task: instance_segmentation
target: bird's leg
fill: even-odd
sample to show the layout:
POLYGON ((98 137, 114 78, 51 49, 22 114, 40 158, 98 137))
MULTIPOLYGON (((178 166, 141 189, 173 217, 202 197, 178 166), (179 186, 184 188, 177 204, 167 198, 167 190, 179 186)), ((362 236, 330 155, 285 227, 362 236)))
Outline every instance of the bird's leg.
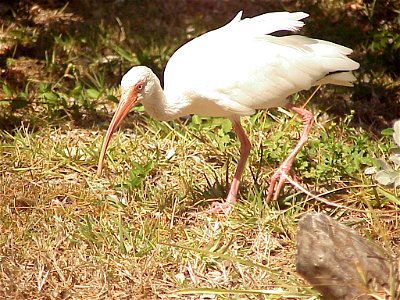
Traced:
POLYGON ((277 200, 279 193, 283 186, 285 182, 284 176, 281 176, 282 173, 288 175, 291 169, 292 164, 295 158, 301 149, 307 141, 309 133, 311 129, 313 121, 313 116, 311 112, 305 109, 296 107, 292 104, 288 103, 285 107, 293 111, 301 116, 304 127, 302 132, 298 143, 287 158, 283 162, 280 166, 275 172, 271 178, 266 201, 269 202, 273 195, 273 200, 277 200))
POLYGON ((221 212, 228 216, 232 208, 236 203, 236 198, 240 182, 241 177, 248 157, 251 149, 251 144, 243 128, 240 123, 240 120, 232 120, 233 129, 237 135, 240 141, 240 159, 237 166, 227 197, 224 203, 213 203, 213 208, 204 212, 205 213, 219 213, 221 212))
POLYGON ((244 130, 239 121, 233 121, 233 128, 238 137, 240 141, 240 159, 231 184, 229 192, 227 197, 226 202, 234 205, 236 202, 236 198, 242 174, 251 149, 251 144, 244 130))

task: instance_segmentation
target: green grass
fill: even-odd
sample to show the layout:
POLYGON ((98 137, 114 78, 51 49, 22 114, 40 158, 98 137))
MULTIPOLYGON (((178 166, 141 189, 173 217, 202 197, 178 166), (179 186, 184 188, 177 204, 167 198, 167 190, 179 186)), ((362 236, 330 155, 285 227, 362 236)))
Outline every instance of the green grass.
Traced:
MULTIPOLYGON (((245 173, 239 203, 229 219, 210 216, 198 216, 191 214, 206 209, 206 197, 222 197, 225 193, 227 167, 231 175, 235 164, 231 160, 229 168, 224 161, 231 155, 233 160, 238 157, 237 141, 231 138, 224 152, 212 144, 206 132, 214 127, 215 120, 206 120, 204 124, 179 124, 159 123, 145 118, 148 128, 138 126, 128 131, 118 132, 112 141, 103 178, 95 178, 95 168, 102 139, 102 134, 78 128, 45 129, 32 133, 21 128, 13 135, 2 134, 2 187, 3 199, 2 212, 2 243, 6 262, 2 274, 14 274, 5 284, 14 290, 15 295, 39 297, 55 290, 60 293, 68 293, 77 298, 103 293, 109 296, 170 294, 179 291, 197 293, 235 294, 241 291, 251 297, 253 293, 303 296, 310 299, 314 294, 293 270, 296 222, 305 212, 316 209, 324 211, 346 222, 356 222, 368 235, 385 240, 390 246, 392 234, 396 235, 395 219, 383 221, 382 217, 392 213, 395 218, 396 204, 380 195, 378 206, 370 180, 362 175, 362 170, 342 172, 345 179, 319 179, 320 183, 313 188, 322 191, 344 186, 359 185, 329 195, 329 200, 342 199, 338 203, 350 207, 365 209, 365 214, 330 207, 317 202, 309 203, 289 187, 280 202, 265 206, 263 192, 268 186, 267 176, 274 169, 268 164, 258 165, 259 149, 255 148, 251 156, 251 169, 260 168, 258 179, 253 179, 248 167, 245 173), (202 142, 198 140, 194 135, 201 135, 202 142), (24 277, 25 272, 34 277, 24 277)), ((251 129, 253 142, 262 128, 256 126, 251 129)), ((277 131, 278 124, 271 123, 271 136, 277 131)), ((316 151, 312 142, 303 152, 316 151)), ((343 151, 346 160, 351 160, 351 151, 343 151)), ((339 172, 327 166, 324 174, 339 172)), ((289 139, 291 130, 283 131, 283 138, 289 139)), ((375 142, 368 141, 369 149, 376 147, 375 142)), ((342 138, 342 142, 351 144, 354 140, 342 138)), ((321 134, 313 129, 313 139, 321 134)), ((299 164, 307 160, 305 156, 297 160, 299 164)), ((257 114, 260 119, 267 118, 266 114, 257 114)), ((301 179, 303 174, 297 170, 301 179)), ((264 124, 260 121, 253 124, 264 124)))
MULTIPOLYGON (((131 114, 113 138, 108 149, 102 178, 96 178, 96 168, 104 134, 119 96, 118 82, 122 74, 133 64, 141 63, 151 66, 159 75, 172 51, 191 36, 212 28, 211 22, 226 21, 233 15, 226 7, 212 21, 203 18, 207 8, 189 7, 182 24, 174 16, 174 3, 154 1, 144 7, 129 3, 130 16, 117 15, 118 7, 100 6, 101 20, 88 9, 81 17, 73 5, 62 8, 43 8, 40 13, 29 14, 30 5, 14 6, 4 19, 0 39, 8 48, 1 54, 0 112, 0 296, 21 299, 67 298, 83 299, 124 298, 128 299, 199 298, 200 294, 215 295, 215 299, 318 299, 318 294, 295 273, 295 249, 297 222, 308 211, 322 211, 360 231, 365 236, 382 244, 390 255, 398 256, 399 198, 393 189, 377 186, 372 176, 364 175, 364 169, 373 165, 373 159, 388 156, 391 139, 376 134, 381 128, 366 124, 356 111, 357 99, 367 96, 359 91, 365 82, 360 81, 354 89, 321 88, 307 106, 316 116, 309 142, 298 156, 294 168, 302 186, 337 206, 333 206, 307 197, 287 184, 278 201, 266 204, 264 200, 270 176, 296 143, 301 126, 300 119, 285 111, 259 112, 241 121, 253 145, 240 189, 238 203, 230 217, 198 215, 216 199, 221 201, 226 193, 239 156, 239 145, 228 120, 197 117, 173 122, 159 122, 147 117, 140 106, 131 114), (334 103, 345 103, 346 109, 338 111, 334 103), (53 26, 42 25, 39 17, 46 18, 53 26), (43 51, 28 52, 34 46, 43 51), (187 30, 192 23, 195 31, 187 30)), ((293 99, 300 105, 306 102, 312 91, 296 95, 293 99)), ((253 4, 254 13, 269 10, 261 5, 253 4)), ((386 73, 380 84, 383 88, 392 78, 386 73)), ((86 8, 94 3, 88 0, 81 3, 86 8)), ((384 88, 380 95, 394 91, 384 88)))

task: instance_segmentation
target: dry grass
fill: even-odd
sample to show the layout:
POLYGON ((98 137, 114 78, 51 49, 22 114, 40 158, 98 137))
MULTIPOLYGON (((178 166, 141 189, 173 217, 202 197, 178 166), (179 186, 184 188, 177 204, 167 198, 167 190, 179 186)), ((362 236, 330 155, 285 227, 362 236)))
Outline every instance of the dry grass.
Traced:
MULTIPOLYGON (((65 9, 55 9, 25 4, 25 13, 32 11, 33 27, 24 26, 20 16, 13 25, 4 21, 1 36, 10 46, 0 56, 6 60, 0 64, 5 71, 2 83, 13 89, 11 97, 4 87, 1 92, 6 100, 2 105, 0 143, 0 297, 20 299, 241 299, 315 299, 319 296, 295 272, 295 248, 296 224, 302 215, 311 211, 322 211, 359 230, 362 234, 384 246, 390 257, 398 256, 400 215, 395 191, 380 188, 362 171, 374 158, 385 155, 389 147, 388 139, 378 139, 360 126, 351 126, 357 119, 350 110, 340 117, 326 114, 312 104, 317 99, 329 97, 329 101, 351 103, 350 90, 321 89, 309 105, 316 117, 309 144, 299 155, 295 168, 301 183, 315 194, 325 193, 324 198, 343 207, 335 207, 310 199, 288 186, 278 201, 267 205, 263 202, 270 175, 297 140, 300 120, 284 113, 261 112, 242 121, 254 146, 243 179, 238 204, 229 218, 195 214, 208 207, 209 203, 224 196, 239 155, 238 141, 230 131, 230 124, 223 120, 196 118, 167 123, 151 120, 139 109, 129 117, 122 129, 115 134, 109 147, 103 178, 96 178, 96 167, 103 136, 115 104, 111 102, 120 93, 115 88, 120 72, 134 62, 153 64, 158 72, 175 46, 190 35, 177 19, 164 17, 178 9, 167 0, 162 6, 164 18, 157 18, 160 8, 153 3, 132 13, 134 17, 108 23, 108 18, 116 17, 116 11, 105 5, 105 11, 88 11, 90 23, 96 21, 100 13, 104 24, 86 28, 80 23, 85 16, 78 16, 75 4, 71 4, 73 15, 65 9), (22 54, 33 45, 48 43, 47 56, 27 58, 22 54), (25 89, 28 95, 26 107, 17 108, 10 104, 25 89), (156 21, 150 24, 137 17, 141 13, 156 21), (55 103, 40 102, 47 97, 57 97, 55 103), (141 24, 147 24, 139 35, 134 29, 141 24), (110 46, 132 49, 132 55, 110 46), (74 36, 68 26, 82 28, 74 36), (52 20, 54 26, 46 26, 46 15, 52 20), (28 70, 37 63, 38 69, 24 71, 24 65, 28 70), (31 32, 31 41, 26 38, 25 32, 31 32)), ((184 19, 185 27, 193 23, 196 34, 212 21, 183 0, 176 5, 189 9, 184 19)), ((245 6, 255 13, 267 10, 264 3, 245 6)), ((228 8, 220 3, 217 18, 240 5, 228 8)), ((308 94, 304 92, 297 101, 304 104, 308 94)), ((212 11, 212 5, 207 2, 202 9, 212 11)), ((92 1, 82 1, 86 8, 92 1)))
MULTIPOLYGON (((13 294, 20 297, 60 296, 68 294, 80 298, 100 296, 121 297, 132 295, 167 295, 178 287, 199 286, 237 288, 243 286, 248 288, 260 281, 266 281, 262 286, 272 283, 268 269, 277 264, 287 264, 288 256, 279 254, 280 250, 292 253, 293 245, 288 236, 273 237, 266 226, 270 221, 282 218, 282 213, 276 211, 260 222, 252 216, 247 216, 247 224, 236 218, 229 220, 190 216, 185 213, 188 209, 193 209, 191 197, 187 197, 192 184, 175 178, 187 178, 200 183, 203 167, 185 154, 205 152, 200 143, 188 146, 182 142, 175 149, 175 154, 170 164, 164 159, 159 159, 160 170, 155 170, 144 179, 143 188, 128 192, 115 190, 111 182, 120 182, 126 170, 117 162, 106 171, 112 175, 109 179, 98 179, 94 177, 95 158, 90 156, 88 147, 100 148, 101 137, 85 130, 65 128, 31 134, 22 130, 14 136, 2 137, 9 142, 2 145, 2 213, 2 275, 4 279, 4 295, 13 294), (238 263, 238 258, 262 265, 260 269, 238 263), (218 254, 230 256, 232 261, 219 259, 218 254), (192 250, 178 248, 175 244, 192 250), (201 249, 206 253, 197 253, 201 249)), ((170 149, 169 138, 155 143, 150 134, 134 134, 137 150, 127 152, 130 159, 155 155, 152 148, 164 153, 170 149)), ((119 133, 113 146, 123 153, 132 142, 132 136, 119 133)))
MULTIPOLYGON (((190 137, 203 132, 179 131, 166 125, 147 120, 149 127, 136 126, 134 130, 117 133, 110 148, 110 154, 104 178, 95 178, 95 166, 102 139, 102 132, 68 127, 53 129, 49 128, 33 133, 21 129, 14 136, 6 135, 2 136, 1 215, 2 248, 1 257, 2 294, 22 298, 132 298, 194 298, 176 292, 182 290, 192 294, 227 295, 238 291, 251 297, 251 293, 277 293, 279 297, 312 298, 315 293, 296 275, 294 265, 294 250, 296 223, 300 216, 310 210, 324 211, 348 223, 358 224, 364 234, 383 239, 383 243, 391 249, 398 233, 399 218, 394 204, 388 203, 381 208, 367 208, 374 199, 368 185, 356 187, 341 195, 347 201, 338 201, 343 205, 366 209, 364 214, 307 202, 296 196, 284 204, 265 206, 262 201, 266 181, 259 187, 253 187, 249 171, 245 173, 241 200, 230 218, 192 215, 205 207, 203 194, 224 193, 219 187, 207 185, 206 175, 210 182, 220 181, 224 184, 226 168, 222 163, 231 150, 233 158, 238 156, 236 144, 229 147, 228 154, 224 154, 209 143, 202 143, 190 137), (145 165, 150 161, 155 163, 137 187, 130 188, 129 171, 135 163, 145 165)), ((337 198, 338 191, 331 198, 337 198)))

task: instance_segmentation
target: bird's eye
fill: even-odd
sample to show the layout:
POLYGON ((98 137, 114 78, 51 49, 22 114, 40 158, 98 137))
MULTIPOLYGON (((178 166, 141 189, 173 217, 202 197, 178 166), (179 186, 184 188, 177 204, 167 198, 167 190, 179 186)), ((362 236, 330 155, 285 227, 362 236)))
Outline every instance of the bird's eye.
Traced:
POLYGON ((142 90, 144 86, 142 85, 144 84, 138 84, 136 87, 137 90, 140 91, 142 90))

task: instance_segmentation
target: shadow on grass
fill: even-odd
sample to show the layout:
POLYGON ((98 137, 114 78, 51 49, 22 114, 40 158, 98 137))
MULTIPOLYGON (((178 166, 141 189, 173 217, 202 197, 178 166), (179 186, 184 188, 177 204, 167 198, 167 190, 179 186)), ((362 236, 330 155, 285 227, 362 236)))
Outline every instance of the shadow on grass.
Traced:
MULTIPOLYGON (((384 39, 385 28, 394 32, 400 26, 396 21, 396 3, 390 0, 386 5, 379 3, 373 8, 355 3, 325 3, 306 0, 294 2, 260 1, 211 1, 206 0, 186 1, 104 1, 100 3, 93 0, 63 2, 65 1, 7 1, 0 12, 3 18, 1 22, 8 37, 0 53, 1 81, 3 87, 0 97, 4 99, 0 119, 0 128, 10 131, 17 127, 38 122, 45 117, 51 123, 60 123, 71 120, 78 126, 94 126, 105 121, 97 109, 100 103, 87 108, 75 103, 58 109, 46 106, 38 89, 39 83, 49 83, 53 91, 67 94, 76 87, 93 88, 88 71, 102 75, 103 88, 116 87, 123 73, 133 64, 148 65, 162 79, 163 70, 170 55, 182 44, 200 34, 229 22, 238 11, 243 10, 245 16, 252 16, 270 11, 301 10, 309 13, 304 31, 307 36, 333 41, 355 49, 354 57, 361 63, 361 69, 357 74, 359 81, 354 88, 343 94, 331 94, 328 100, 324 95, 318 105, 333 116, 342 117, 355 109, 357 117, 353 124, 378 132, 383 128, 389 127, 391 122, 400 115, 400 85, 394 81, 399 74, 400 47, 385 44, 390 38, 384 39), (115 52, 116 46, 125 51, 127 56, 115 52), (73 64, 74 72, 66 74, 69 64, 73 64), (20 65, 20 59, 31 60, 27 65, 20 65), (383 43, 372 50, 374 41, 383 43), (7 95, 4 85, 8 86, 12 92, 7 95), (105 58, 112 60, 104 63, 98 63, 105 58), (369 7, 369 15, 365 13, 365 7, 369 7), (32 119, 32 113, 40 116, 32 119), (26 95, 21 94, 26 89, 26 95)), ((393 33, 392 39, 398 37, 393 33)), ((108 102, 104 99, 98 103, 108 102)))

